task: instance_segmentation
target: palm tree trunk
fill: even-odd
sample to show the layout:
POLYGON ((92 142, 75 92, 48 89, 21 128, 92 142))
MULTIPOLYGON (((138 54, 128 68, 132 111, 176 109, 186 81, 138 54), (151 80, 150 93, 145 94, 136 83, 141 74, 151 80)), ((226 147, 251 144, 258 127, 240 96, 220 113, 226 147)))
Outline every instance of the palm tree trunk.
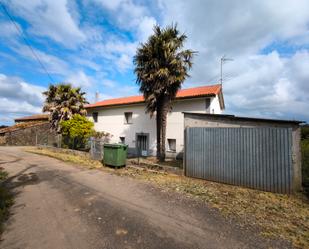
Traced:
POLYGON ((157 159, 160 159, 161 145, 161 122, 162 110, 161 105, 158 105, 157 107, 156 120, 156 124, 157 140, 157 159))
POLYGON ((168 96, 165 95, 163 99, 162 105, 161 120, 161 132, 160 155, 160 159, 159 157, 160 162, 164 162, 165 160, 166 154, 166 150, 165 146, 166 142, 166 134, 167 120, 167 116, 169 109, 169 107, 168 96))

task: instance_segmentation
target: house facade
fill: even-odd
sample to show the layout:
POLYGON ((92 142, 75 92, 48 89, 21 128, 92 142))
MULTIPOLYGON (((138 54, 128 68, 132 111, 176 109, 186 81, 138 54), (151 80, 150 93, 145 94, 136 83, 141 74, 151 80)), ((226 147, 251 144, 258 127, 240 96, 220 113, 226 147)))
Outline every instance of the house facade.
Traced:
MULTIPOLYGON (((102 101, 92 104, 86 106, 89 119, 94 122, 96 131, 102 131, 111 133, 111 143, 123 143, 128 145, 130 154, 147 156, 156 155, 156 119, 155 114, 151 119, 150 115, 145 113, 145 104, 143 96, 132 96, 121 98, 111 99, 102 101)), ((184 112, 206 113, 221 114, 224 109, 224 102, 221 85, 211 85, 200 87, 180 90, 172 104, 172 109, 169 113, 167 119, 166 142, 166 153, 168 157, 182 157, 184 142, 184 112)))

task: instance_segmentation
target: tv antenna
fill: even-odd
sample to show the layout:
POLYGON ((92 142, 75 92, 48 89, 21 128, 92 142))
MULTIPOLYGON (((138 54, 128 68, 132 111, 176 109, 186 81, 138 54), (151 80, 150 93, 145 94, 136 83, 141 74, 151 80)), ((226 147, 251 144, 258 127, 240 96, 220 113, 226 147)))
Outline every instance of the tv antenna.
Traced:
POLYGON ((231 58, 227 58, 225 55, 221 57, 220 62, 221 62, 220 67, 220 83, 222 87, 223 79, 223 64, 228 61, 233 61, 233 59, 231 58))

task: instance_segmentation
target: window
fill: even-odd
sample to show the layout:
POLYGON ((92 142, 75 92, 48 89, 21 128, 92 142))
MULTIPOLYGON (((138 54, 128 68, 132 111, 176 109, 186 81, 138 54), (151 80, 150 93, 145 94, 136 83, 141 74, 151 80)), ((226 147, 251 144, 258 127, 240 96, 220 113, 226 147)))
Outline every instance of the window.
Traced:
POLYGON ((92 115, 93 119, 95 123, 98 122, 98 112, 93 112, 92 115))
POLYGON ((176 139, 167 139, 168 141, 168 150, 174 152, 176 152, 176 139))
POLYGON ((125 137, 119 137, 120 141, 120 143, 125 144, 125 137))
POLYGON ((206 98, 205 103, 206 113, 210 113, 210 109, 211 99, 210 98, 206 98))
POLYGON ((126 112, 124 113, 125 119, 125 124, 132 124, 132 119, 133 113, 131 112, 126 112))

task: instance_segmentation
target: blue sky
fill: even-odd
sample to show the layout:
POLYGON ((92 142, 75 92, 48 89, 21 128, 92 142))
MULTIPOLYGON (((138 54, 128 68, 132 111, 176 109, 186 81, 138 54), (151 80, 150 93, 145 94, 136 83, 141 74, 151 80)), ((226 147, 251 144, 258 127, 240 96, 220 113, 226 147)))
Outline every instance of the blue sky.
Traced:
MULTIPOLYGON (((275 0, 231 1, 227 0, 213 1, 203 0, 183 1, 179 0, 155 1, 127 0, 82 0, 78 1, 62 0, 31 0, 15 1, 1 0, 16 22, 19 28, 26 36, 36 53, 55 82, 70 82, 75 86, 80 86, 85 91, 90 102, 94 101, 95 92, 99 92, 101 99, 138 94, 138 88, 135 82, 134 67, 132 60, 138 45, 146 40, 151 33, 154 24, 165 26, 176 22, 180 30, 188 35, 186 47, 198 51, 190 77, 185 83, 183 87, 191 87, 216 83, 219 81, 220 57, 226 55, 234 60, 224 65, 224 94, 226 105, 226 113, 248 116, 309 120, 308 108, 309 104, 309 2, 305 0, 275 0)), ((41 93, 52 82, 39 64, 6 14, 0 8, 0 124, 12 124, 13 118, 40 112, 44 100, 41 93)))

